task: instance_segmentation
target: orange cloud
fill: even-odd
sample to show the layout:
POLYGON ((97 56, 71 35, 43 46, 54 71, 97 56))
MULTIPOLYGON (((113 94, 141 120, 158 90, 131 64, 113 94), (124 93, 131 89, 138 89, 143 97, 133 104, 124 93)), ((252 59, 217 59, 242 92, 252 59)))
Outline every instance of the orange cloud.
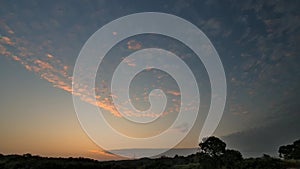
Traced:
POLYGON ((173 90, 169 90, 165 93, 171 94, 175 96, 180 96, 182 94, 180 92, 173 90))
POLYGON ((4 56, 10 56, 11 54, 12 53, 8 51, 4 46, 0 44, 0 54, 4 56))
POLYGON ((104 156, 113 157, 120 157, 116 155, 107 151, 103 150, 88 150, 89 152, 99 154, 104 156))
POLYGON ((14 45, 14 44, 9 37, 5 36, 2 36, 1 39, 1 41, 5 43, 6 44, 10 45, 14 45))
POLYGON ((53 55, 52 55, 48 53, 45 55, 49 58, 53 58, 53 55))
POLYGON ((131 40, 127 42, 127 45, 128 49, 137 50, 141 48, 142 47, 141 43, 135 40, 131 40))
POLYGON ((136 65, 137 64, 133 62, 135 61, 131 58, 126 57, 126 58, 123 59, 123 60, 128 66, 135 67, 136 65))
POLYGON ((14 55, 13 54, 12 58, 17 61, 18 61, 22 60, 18 57, 14 55))
MULTIPOLYGON (((26 70, 32 71, 40 75, 40 77, 44 79, 53 85, 53 87, 58 88, 80 97, 80 99, 84 101, 108 111, 118 118, 122 116, 108 97, 112 97, 116 98, 117 96, 111 94, 106 97, 102 97, 97 94, 96 99, 94 99, 92 93, 88 90, 86 86, 74 86, 77 87, 76 94, 72 89, 72 77, 68 75, 66 71, 68 68, 68 66, 61 63, 61 61, 56 59, 52 56, 50 60, 46 61, 41 59, 33 58, 28 59, 28 56, 24 57, 25 56, 18 56, 8 53, 4 47, 3 51, 14 60, 17 61, 24 66, 26 70)), ((146 116, 152 117, 156 117, 159 115, 153 113, 145 114, 135 113, 130 110, 125 110, 124 113, 130 116, 135 116, 139 117, 146 116)), ((108 92, 107 89, 100 89, 96 88, 95 90, 103 93, 108 92)), ((45 55, 46 56, 49 58, 49 56, 45 55)))
POLYGON ((38 65, 41 69, 52 69, 53 70, 54 69, 50 64, 39 59, 35 59, 37 60, 34 60, 34 63, 38 65))
MULTIPOLYGON (((100 88, 93 89, 101 95, 97 95, 95 100, 91 90, 84 86, 76 86, 76 94, 72 89, 72 76, 68 74, 69 67, 56 57, 48 52, 45 52, 43 47, 36 48, 36 46, 29 41, 25 39, 16 37, 10 38, 5 36, 0 39, 0 54, 20 63, 26 70, 31 71, 39 75, 39 76, 53 85, 53 87, 61 89, 76 96, 80 97, 80 99, 86 102, 104 109, 108 111, 112 114, 117 117, 121 117, 122 116, 115 107, 110 97, 118 97, 115 95, 109 95, 107 88, 100 88), (8 49, 7 45, 11 45, 8 49)), ((152 113, 146 114, 140 113, 136 113, 126 109, 124 113, 130 116, 135 116, 139 117, 143 116, 156 117, 159 115, 152 113)), ((141 49, 141 44, 134 40, 132 40, 127 43, 129 49, 141 49)), ((135 66, 133 60, 125 60, 129 66, 135 66)), ((105 80, 100 82, 105 84, 105 80)))
POLYGON ((65 65, 64 67, 63 65, 63 69, 66 71, 68 68, 69 67, 65 65))
POLYGON ((0 20, 0 25, 6 32, 10 34, 14 34, 14 32, 8 25, 7 26, 3 20, 0 20))

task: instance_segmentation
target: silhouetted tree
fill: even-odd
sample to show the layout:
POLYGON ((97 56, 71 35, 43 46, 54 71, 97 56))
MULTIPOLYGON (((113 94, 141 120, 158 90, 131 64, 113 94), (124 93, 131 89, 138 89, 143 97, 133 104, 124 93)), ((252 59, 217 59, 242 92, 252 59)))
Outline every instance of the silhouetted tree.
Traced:
POLYGON ((294 159, 300 159, 300 139, 298 140, 293 143, 294 147, 294 154, 293 155, 294 159))
POLYGON ((199 143, 200 148, 200 152, 208 155, 212 157, 221 156, 225 151, 226 145, 223 141, 216 137, 212 136, 204 139, 203 139, 201 143, 199 143))
POLYGON ((226 167, 226 168, 230 169, 234 169, 239 168, 240 163, 243 159, 242 155, 239 151, 227 149, 226 151, 225 149, 225 152, 221 157, 223 163, 226 167))
POLYGON ((278 152, 279 152, 279 156, 282 158, 287 159, 300 159, 300 139, 296 141, 293 144, 289 145, 280 146, 278 152))
POLYGON ((22 155, 25 157, 31 157, 33 156, 29 153, 27 153, 22 155))
POLYGON ((278 151, 279 153, 279 157, 286 159, 290 159, 291 157, 290 151, 291 153, 292 151, 292 145, 288 145, 284 146, 280 146, 278 151))

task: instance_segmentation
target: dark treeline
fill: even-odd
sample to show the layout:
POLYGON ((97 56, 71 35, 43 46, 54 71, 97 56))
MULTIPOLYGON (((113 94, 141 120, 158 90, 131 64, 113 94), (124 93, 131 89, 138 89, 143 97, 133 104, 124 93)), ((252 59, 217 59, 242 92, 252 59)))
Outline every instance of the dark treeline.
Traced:
POLYGON ((265 155, 259 158, 243 158, 240 152, 236 150, 226 149, 226 145, 223 141, 216 137, 210 137, 203 140, 199 145, 199 152, 185 157, 176 155, 176 156, 172 158, 163 156, 163 157, 155 159, 144 158, 135 160, 109 161, 102 162, 95 160, 84 158, 52 158, 33 156, 31 154, 17 155, 0 155, 0 169, 149 169, 216 169, 295 169, 300 168, 299 154, 300 150, 299 140, 290 145, 286 145, 279 147, 279 152, 280 158, 276 158, 265 155))

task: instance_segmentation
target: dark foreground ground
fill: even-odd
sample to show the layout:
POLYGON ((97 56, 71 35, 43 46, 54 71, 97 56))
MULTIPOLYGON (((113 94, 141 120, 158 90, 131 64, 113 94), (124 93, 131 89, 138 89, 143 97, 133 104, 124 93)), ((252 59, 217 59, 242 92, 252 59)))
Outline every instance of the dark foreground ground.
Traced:
POLYGON ((234 157, 210 157, 199 153, 185 157, 176 156, 173 158, 162 157, 157 159, 148 159, 148 158, 133 160, 114 161, 110 161, 100 162, 95 160, 83 158, 50 158, 35 156, 31 156, 30 154, 22 155, 0 155, 0 169, 149 169, 155 169, 157 168, 162 169, 166 168, 167 169, 295 169, 300 168, 300 160, 283 160, 275 158, 270 157, 266 155, 259 158, 237 159, 234 157))

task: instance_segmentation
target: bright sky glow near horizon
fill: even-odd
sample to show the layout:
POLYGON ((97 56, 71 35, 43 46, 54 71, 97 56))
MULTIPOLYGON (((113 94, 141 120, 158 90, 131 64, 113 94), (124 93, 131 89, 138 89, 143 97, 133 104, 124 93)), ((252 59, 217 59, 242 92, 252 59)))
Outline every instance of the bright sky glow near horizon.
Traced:
MULTIPOLYGON (((11 1, 0 1, 0 154, 20 154, 29 153, 47 156, 83 156, 101 160, 120 159, 96 145, 85 133, 78 122, 72 101, 72 74, 76 60, 83 45, 92 34, 107 23, 126 15, 141 12, 162 12, 172 14, 183 18, 200 28, 209 38, 219 54, 225 71, 227 83, 227 101, 222 120, 214 134, 224 140, 230 148, 238 149, 246 156, 255 156, 265 153, 276 155, 278 146, 291 142, 300 137, 299 109, 300 65, 299 51, 300 31, 300 3, 296 1, 214 1, 210 0, 202 1, 99 1, 32 1, 11 1)), ((146 110, 150 107, 148 96, 152 89, 160 88, 168 98, 164 115, 155 125, 155 129, 148 130, 147 126, 142 127, 130 126, 124 127, 125 121, 120 120, 120 114, 113 105, 111 98, 116 97, 109 92, 112 74, 121 61, 132 67, 137 66, 134 61, 125 57, 139 50, 149 48, 162 48, 179 56, 192 70, 198 83, 201 100, 197 123, 186 138, 176 148, 192 148, 198 146, 198 137, 210 104, 210 85, 208 75, 202 63, 188 47, 176 40, 162 35, 145 34, 133 36, 123 40, 110 50, 99 67, 96 79, 96 89, 97 103, 92 102, 87 93, 82 99, 89 105, 99 106, 104 112, 105 116, 115 129, 122 133, 135 137, 153 136, 169 127, 177 116, 180 106, 181 93, 175 80, 165 72, 153 69, 140 72, 133 80, 129 92, 133 105, 140 110, 146 110)), ((189 126, 185 124, 171 129, 176 133, 185 132, 189 126)), ((81 93, 73 93, 79 96, 87 92, 83 87, 81 93)), ((117 148, 115 140, 106 140, 117 148)), ((116 36, 120 33, 112 30, 111 35, 116 36)))

